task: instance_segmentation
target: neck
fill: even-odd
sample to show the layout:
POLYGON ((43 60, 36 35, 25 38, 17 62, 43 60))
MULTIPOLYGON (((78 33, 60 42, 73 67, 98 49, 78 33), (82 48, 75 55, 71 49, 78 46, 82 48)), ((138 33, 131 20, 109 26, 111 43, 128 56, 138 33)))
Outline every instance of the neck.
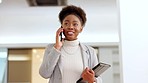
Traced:
POLYGON ((78 38, 74 39, 66 39, 64 40, 71 41, 78 40, 76 39, 78 38))

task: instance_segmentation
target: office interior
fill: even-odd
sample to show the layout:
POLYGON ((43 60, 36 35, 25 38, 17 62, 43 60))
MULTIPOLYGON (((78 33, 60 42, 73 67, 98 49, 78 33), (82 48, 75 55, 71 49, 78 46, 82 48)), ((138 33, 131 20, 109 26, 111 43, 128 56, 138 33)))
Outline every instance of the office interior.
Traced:
MULTIPOLYGON (((99 61, 107 63, 111 65, 111 67, 101 75, 103 83, 133 83, 133 82, 138 83, 139 81, 136 82, 134 79, 128 79, 131 75, 127 75, 127 71, 130 74, 133 70, 129 69, 129 64, 125 62, 130 62, 130 60, 125 60, 126 55, 122 58, 121 50, 124 49, 122 52, 124 54, 131 54, 126 52, 125 47, 121 46, 120 38, 123 33, 121 35, 120 29, 125 29, 127 27, 121 28, 119 21, 124 24, 124 23, 119 16, 119 2, 121 5, 120 8, 126 5, 125 3, 121 4, 123 0, 50 0, 49 1, 50 4, 42 5, 42 1, 47 1, 47 0, 1 0, 0 5, 0 64, 1 68, 0 69, 0 83, 48 83, 49 79, 45 79, 40 76, 38 71, 41 64, 46 46, 51 43, 55 43, 55 33, 60 24, 58 20, 58 14, 63 6, 71 4, 76 5, 82 7, 86 11, 87 17, 87 21, 83 31, 79 36, 79 40, 83 43, 87 44, 93 47, 96 51, 97 56, 99 61), (37 1, 41 1, 40 3, 35 2, 37 1), (123 71, 124 68, 124 73, 123 71)), ((144 80, 140 83, 144 83, 148 80, 144 79, 147 75, 146 75, 145 71, 148 67, 146 67, 142 74, 145 77, 141 78, 144 80)), ((141 62, 146 61, 142 57, 141 62)), ((124 39, 124 35, 122 41, 124 46, 124 39)), ((130 51, 130 45, 127 44, 129 49, 130 51)), ((126 20, 129 21, 127 16, 126 20)), ((125 2, 129 2, 126 0, 124 0, 125 2)), ((121 12, 122 15, 125 12, 121 12)), ((130 38, 130 34, 126 34, 129 36, 130 38)), ((142 73, 138 73, 139 76, 142 73)), ((129 42, 133 45, 134 43, 129 42)), ((145 46, 146 48, 146 43, 145 46)))

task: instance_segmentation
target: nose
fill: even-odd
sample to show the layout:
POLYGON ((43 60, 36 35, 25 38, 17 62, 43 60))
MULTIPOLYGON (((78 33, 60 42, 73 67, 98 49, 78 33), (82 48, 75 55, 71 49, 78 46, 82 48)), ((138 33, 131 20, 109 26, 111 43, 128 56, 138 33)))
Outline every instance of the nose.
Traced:
POLYGON ((71 24, 67 27, 70 29, 74 29, 74 28, 73 24, 71 24))

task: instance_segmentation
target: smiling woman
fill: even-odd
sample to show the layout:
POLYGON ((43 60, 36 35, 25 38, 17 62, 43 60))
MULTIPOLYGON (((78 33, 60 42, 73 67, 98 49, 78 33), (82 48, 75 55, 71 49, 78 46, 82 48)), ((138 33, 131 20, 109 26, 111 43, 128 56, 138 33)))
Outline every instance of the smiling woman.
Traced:
POLYGON ((59 19, 62 26, 62 29, 61 27, 57 30, 56 35, 56 40, 54 44, 50 44, 46 47, 43 61, 41 66, 39 72, 41 76, 47 79, 47 78, 51 79, 48 81, 51 83, 76 83, 77 80, 82 77, 84 83, 91 83, 95 82, 97 83, 101 83, 101 79, 99 75, 99 77, 95 77, 94 71, 91 69, 98 64, 98 60, 95 52, 93 48, 87 45, 80 43, 80 42, 77 37, 78 36, 80 32, 82 32, 84 26, 86 21, 86 14, 83 9, 77 6, 72 5, 68 5, 68 6, 63 7, 59 14, 59 19), (61 42, 59 39, 60 33, 63 33, 65 37, 61 42), (90 57, 92 58, 87 58, 90 57), (63 79, 58 79, 61 78, 63 79), (88 61, 90 62, 87 62, 88 61), (61 65, 58 65, 59 64, 61 65))
MULTIPOLYGON (((98 54, 97 56, 97 60, 101 61, 106 62, 112 65, 112 67, 105 73, 101 76, 103 83, 120 83, 120 74, 119 70, 120 64, 118 52, 116 52, 116 50, 118 51, 118 13, 116 4, 116 0, 65 0, 63 1, 67 1, 67 5, 72 4, 81 8, 85 9, 85 13, 87 14, 87 22, 84 27, 83 22, 84 22, 83 17, 79 14, 75 13, 71 15, 64 14, 64 16, 62 13, 63 18, 61 22, 59 22, 58 15, 59 11, 65 6, 36 6, 32 7, 28 5, 27 0, 2 0, 2 3, 0 5, 0 27, 1 25, 0 32, 0 47, 4 47, 8 48, 9 51, 16 48, 19 49, 26 48, 35 48, 39 47, 39 48, 47 46, 49 44, 57 42, 55 40, 56 32, 58 29, 62 31, 66 37, 62 36, 64 43, 65 44, 61 43, 59 44, 63 44, 63 51, 61 48, 61 54, 63 53, 64 55, 69 54, 74 54, 78 57, 70 56, 66 56, 60 57, 59 61, 64 58, 64 68, 68 70, 74 71, 72 67, 69 67, 72 69, 68 69, 70 64, 78 64, 83 65, 83 60, 81 59, 82 57, 76 55, 82 55, 76 53, 80 53, 80 44, 79 40, 81 43, 95 47, 98 54), (69 62, 74 61, 75 61, 75 63, 71 62, 73 63, 66 64, 69 59, 69 62), (59 28, 62 26, 64 28, 59 28), (8 33, 10 34, 5 34, 8 33)), ((18 62, 24 70, 28 69, 33 72, 28 74, 29 76, 26 76, 20 73, 18 77, 26 78, 29 77, 28 79, 34 83, 43 83, 42 79, 44 79, 39 75, 38 71, 40 63, 28 64, 30 65, 23 68, 22 66, 23 62, 18 62), (35 69, 35 71, 31 70, 30 69, 35 69), (31 75, 36 75, 34 76, 30 76, 31 75), (30 67, 31 64, 31 68, 26 67, 30 67)), ((11 60, 19 60, 21 57, 21 60, 26 61, 31 60, 31 63, 33 58, 34 57, 40 57, 38 54, 34 56, 33 56, 30 58, 18 56, 12 59, 12 57, 8 55, 8 59, 11 58, 11 60)), ((75 65, 73 66, 79 66, 74 70, 79 70, 78 73, 83 73, 80 71, 83 71, 83 66, 75 65)), ((12 77, 14 77, 17 76, 13 69, 9 69, 13 71, 8 73, 13 74, 12 77)), ((50 58, 52 63, 54 63, 54 59, 50 58)), ((34 60, 36 60, 40 61, 40 59, 34 58, 34 60)), ((16 67, 12 66, 8 68, 14 68, 16 67)), ((15 81, 19 79, 16 77, 18 79, 11 79, 15 81)), ((51 49, 53 50, 60 51, 56 49, 55 49, 51 49)), ((75 74, 74 73, 75 77, 79 77, 75 74)), ((66 70, 64 72, 69 73, 66 70)), ((88 52, 84 49, 83 52, 85 51, 88 52)), ((11 80, 7 81, 12 82, 11 80)), ((61 1, 63 0, 59 0, 57 1, 61 1)), ((60 63, 57 64, 61 65, 60 63)), ((21 68, 20 71, 22 71, 21 68)), ((42 1, 44 0, 39 0, 42 1)), ((16 51, 19 52, 18 50, 16 51)))
POLYGON ((78 17, 74 15, 68 15, 68 16, 64 18, 66 19, 64 19, 62 24, 63 30, 64 36, 65 34, 65 39, 70 41, 75 40, 76 40, 78 35, 82 30, 83 28, 80 21, 78 17))

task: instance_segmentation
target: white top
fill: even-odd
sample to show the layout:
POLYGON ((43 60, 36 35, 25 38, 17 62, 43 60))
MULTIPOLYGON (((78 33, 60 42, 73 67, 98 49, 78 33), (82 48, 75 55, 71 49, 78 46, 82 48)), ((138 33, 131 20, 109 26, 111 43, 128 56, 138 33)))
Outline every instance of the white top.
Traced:
POLYGON ((62 60, 63 68, 63 74, 62 83, 76 83, 76 82, 81 76, 81 74, 83 70, 83 65, 82 56, 79 44, 79 41, 76 40, 72 41, 66 41, 65 39, 65 41, 62 48, 61 49, 62 60))

